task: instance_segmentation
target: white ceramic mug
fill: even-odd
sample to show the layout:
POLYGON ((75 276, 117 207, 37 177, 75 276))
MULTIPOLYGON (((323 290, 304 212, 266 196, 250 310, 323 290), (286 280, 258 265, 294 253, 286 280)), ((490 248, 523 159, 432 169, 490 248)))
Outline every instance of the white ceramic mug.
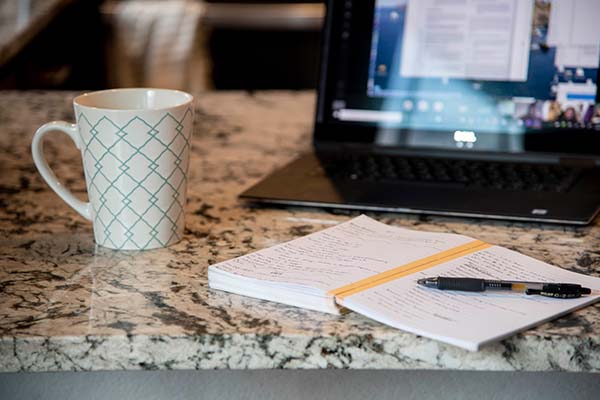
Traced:
POLYGON ((73 102, 77 124, 60 121, 47 123, 38 129, 34 136, 32 144, 33 159, 39 172, 52 189, 68 204, 84 217, 93 222, 95 240, 99 245, 114 249, 138 250, 165 247, 178 242, 183 234, 191 133, 193 125, 193 96, 180 91, 161 89, 116 89, 89 93, 76 97, 73 102), (58 131, 66 133, 81 151, 87 187, 89 202, 81 201, 62 185, 49 167, 43 155, 43 140, 46 135, 58 131))

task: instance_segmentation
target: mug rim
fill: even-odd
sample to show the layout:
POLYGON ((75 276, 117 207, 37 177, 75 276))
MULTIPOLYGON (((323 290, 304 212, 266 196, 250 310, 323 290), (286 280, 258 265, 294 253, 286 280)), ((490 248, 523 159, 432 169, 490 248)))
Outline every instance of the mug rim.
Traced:
POLYGON ((163 111, 189 104, 193 102, 194 98, 190 93, 181 90, 160 88, 151 88, 138 87, 134 88, 119 88, 109 89, 87 92, 76 96, 73 100, 73 104, 79 107, 95 110, 99 110, 112 112, 157 111, 163 111), (79 103, 81 99, 91 96, 104 93, 130 92, 141 91, 145 92, 150 91, 156 91, 176 93, 183 95, 186 99, 185 101, 165 107, 147 108, 115 108, 91 106, 79 103))

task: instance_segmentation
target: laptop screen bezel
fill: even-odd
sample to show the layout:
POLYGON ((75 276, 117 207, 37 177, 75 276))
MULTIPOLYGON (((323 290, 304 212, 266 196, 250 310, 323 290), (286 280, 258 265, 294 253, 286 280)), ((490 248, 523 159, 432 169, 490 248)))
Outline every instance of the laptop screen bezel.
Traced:
MULTIPOLYGON (((337 75, 340 49, 343 12, 342 7, 347 0, 327 0, 326 13, 322 33, 321 59, 313 142, 317 149, 343 143, 372 147, 398 148, 404 150, 439 150, 452 152, 458 156, 466 154, 480 153, 545 154, 600 158, 600 131, 581 128, 571 130, 564 128, 546 129, 520 134, 519 151, 508 150, 501 145, 483 148, 475 146, 468 149, 446 144, 453 143, 452 138, 454 131, 434 131, 444 145, 431 147, 411 144, 407 137, 422 134, 432 134, 431 130, 396 128, 385 127, 386 133, 397 137, 393 144, 380 144, 377 139, 382 130, 382 127, 359 123, 340 122, 332 118, 332 105, 336 83, 340 80, 337 75)), ((361 35, 361 39, 370 41, 372 32, 356 30, 351 24, 350 35, 361 35)), ((485 133, 496 138, 491 142, 502 143, 512 134, 504 133, 485 133)), ((596 103, 600 103, 600 85, 597 85, 596 103)), ((370 0, 372 10, 375 5, 375 0, 370 0)), ((362 15, 361 18, 372 18, 372 15, 362 15)), ((599 70, 597 82, 600 82, 600 68, 599 70)))

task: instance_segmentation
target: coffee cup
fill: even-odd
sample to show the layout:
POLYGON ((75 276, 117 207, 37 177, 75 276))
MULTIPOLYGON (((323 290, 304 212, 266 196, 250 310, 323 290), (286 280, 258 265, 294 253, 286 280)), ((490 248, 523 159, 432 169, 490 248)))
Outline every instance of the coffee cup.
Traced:
POLYGON ((76 123, 56 121, 45 124, 36 131, 32 143, 33 160, 40 174, 52 189, 69 205, 85 218, 92 222, 95 240, 101 246, 121 250, 142 250, 166 247, 179 241, 183 236, 189 160, 193 122, 193 98, 190 94, 176 90, 134 88, 97 91, 78 96, 73 100, 76 123), (50 168, 43 154, 43 144, 46 136, 55 132, 65 132, 73 141, 81 153, 89 202, 82 201, 61 183, 50 168))

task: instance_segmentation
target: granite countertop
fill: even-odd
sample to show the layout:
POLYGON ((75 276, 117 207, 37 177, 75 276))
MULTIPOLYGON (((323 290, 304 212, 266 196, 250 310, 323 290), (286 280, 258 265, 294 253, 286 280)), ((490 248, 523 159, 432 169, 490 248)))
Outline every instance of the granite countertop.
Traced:
MULTIPOLYGON (((73 120, 71 102, 74 93, 0 92, 0 371, 118 370, 133 369, 293 368, 365 368, 565 371, 600 371, 600 303, 489 346, 478 352, 470 352, 384 326, 354 312, 340 317, 211 290, 207 286, 207 265, 313 232, 358 215, 315 209, 287 209, 247 208, 235 195, 309 146, 314 93, 273 92, 250 95, 237 92, 198 94, 185 238, 172 248, 143 252, 120 252, 94 247, 92 227, 50 191, 33 167, 29 146, 33 132, 40 124, 57 119, 73 120)), ((419 230, 463 233, 491 243, 502 245, 573 271, 600 276, 600 226, 581 227, 368 213, 383 222, 419 230)), ((59 177, 80 196, 86 196, 79 153, 65 135, 58 135, 46 145, 46 153, 59 177)))

